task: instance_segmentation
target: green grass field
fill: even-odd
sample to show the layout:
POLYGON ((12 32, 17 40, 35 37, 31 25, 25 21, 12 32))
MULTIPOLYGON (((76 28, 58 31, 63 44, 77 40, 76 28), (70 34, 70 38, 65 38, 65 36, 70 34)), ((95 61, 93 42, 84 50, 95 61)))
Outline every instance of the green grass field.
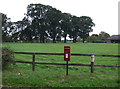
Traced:
MULTIPOLYGON (((120 80, 118 80, 118 68, 97 67, 94 68, 94 73, 90 73, 90 67, 84 66, 69 66, 69 74, 70 75, 66 76, 66 68, 65 66, 55 65, 43 65, 37 64, 33 73, 32 69, 31 71, 32 65, 28 64, 24 64, 18 63, 14 66, 14 68, 7 70, 3 71, 3 85, 7 86, 26 87, 116 87, 120 86, 120 80)), ((37 43, 3 43, 3 47, 8 47, 14 51, 19 52, 33 52, 52 53, 63 53, 64 51, 64 46, 71 46, 72 48, 72 53, 89 54, 117 55, 118 55, 118 44, 97 43, 65 43, 67 44, 61 43, 47 43, 43 44, 37 43)), ((36 62, 42 62, 61 63, 66 63, 63 58, 63 56, 49 55, 37 55, 36 58, 36 62)), ((104 57, 95 57, 95 64, 104 65, 109 65, 118 66, 118 58, 104 57)), ((90 64, 90 57, 78 56, 72 56, 71 59, 70 63, 90 64)), ((32 57, 31 55, 15 54, 15 60, 18 60, 31 61, 32 57)))

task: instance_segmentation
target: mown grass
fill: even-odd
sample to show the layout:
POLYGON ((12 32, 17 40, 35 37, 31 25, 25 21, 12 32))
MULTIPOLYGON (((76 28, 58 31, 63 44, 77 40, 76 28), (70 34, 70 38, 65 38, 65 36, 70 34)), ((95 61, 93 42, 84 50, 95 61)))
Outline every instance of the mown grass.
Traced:
MULTIPOLYGON (((90 73, 90 67, 82 66, 69 66, 69 76, 66 76, 66 68, 65 66, 55 65, 36 65, 35 70, 36 71, 32 72, 32 65, 30 64, 25 64, 17 63, 14 67, 13 69, 3 71, 3 85, 9 86, 24 87, 116 87, 120 86, 119 83, 120 82, 118 79, 118 68, 97 67, 95 67, 94 72, 95 73, 90 73)), ((118 44, 94 43, 75 43, 77 44, 71 43, 65 43, 67 44, 61 43, 47 43, 43 44, 37 43, 3 43, 3 46, 8 47, 13 50, 16 51, 29 52, 33 52, 52 53, 63 53, 64 50, 63 49, 64 46, 71 46, 72 48, 72 53, 91 54, 118 55, 118 44)), ((42 62, 61 63, 66 63, 63 58, 63 56, 49 55, 51 56, 45 55, 37 55, 36 58, 36 62, 42 62)), ((111 65, 118 66, 118 58, 117 58, 96 57, 95 58, 95 64, 107 65, 111 65)), ((72 56, 71 59, 70 63, 90 64, 90 57, 76 56, 72 56)), ((18 60, 31 61, 32 57, 31 55, 15 54, 15 60, 18 60)))
POLYGON ((61 43, 42 43, 44 44, 40 43, 42 44, 38 43, 4 43, 3 46, 6 46, 11 48, 12 50, 16 51, 31 52, 46 52, 50 53, 52 52, 57 53, 65 51, 63 49, 64 46, 71 46, 72 50, 71 52, 74 53, 93 54, 91 53, 96 54, 112 54, 110 55, 118 54, 118 44, 113 44, 99 43, 95 44, 97 43, 92 44, 94 43, 65 43, 67 44, 61 43))

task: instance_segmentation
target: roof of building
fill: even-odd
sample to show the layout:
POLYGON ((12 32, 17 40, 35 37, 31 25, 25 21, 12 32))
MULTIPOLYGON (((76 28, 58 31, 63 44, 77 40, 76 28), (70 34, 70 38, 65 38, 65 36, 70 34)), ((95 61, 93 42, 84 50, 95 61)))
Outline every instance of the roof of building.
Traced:
POLYGON ((107 38, 109 40, 120 40, 120 35, 113 35, 107 38))

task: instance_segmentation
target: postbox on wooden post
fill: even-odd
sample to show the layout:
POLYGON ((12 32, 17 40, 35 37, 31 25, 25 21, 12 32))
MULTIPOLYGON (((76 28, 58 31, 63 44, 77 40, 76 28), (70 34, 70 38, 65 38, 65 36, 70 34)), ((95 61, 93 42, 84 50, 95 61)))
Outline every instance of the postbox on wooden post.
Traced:
POLYGON ((70 46, 64 46, 64 61, 70 61, 71 54, 70 51, 71 51, 70 46))
POLYGON ((70 46, 64 46, 64 61, 66 61, 66 74, 68 77, 68 61, 70 61, 71 54, 70 51, 71 51, 70 46))

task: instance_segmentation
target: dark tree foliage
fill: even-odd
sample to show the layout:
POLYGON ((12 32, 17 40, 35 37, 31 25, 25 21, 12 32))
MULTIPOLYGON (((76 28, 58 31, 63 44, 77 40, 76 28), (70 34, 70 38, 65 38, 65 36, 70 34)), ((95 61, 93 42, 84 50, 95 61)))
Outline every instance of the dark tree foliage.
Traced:
POLYGON ((83 39, 83 43, 85 40, 89 35, 89 33, 93 31, 92 27, 95 26, 95 25, 90 17, 86 16, 81 16, 80 19, 81 31, 79 36, 83 39))
POLYGON ((80 17, 74 16, 68 13, 63 13, 55 8, 52 7, 47 5, 37 4, 31 4, 27 6, 27 12, 25 15, 25 16, 22 21, 13 22, 11 23, 5 16, 3 21, 5 25, 3 25, 4 29, 3 32, 4 30, 3 36, 5 40, 3 41, 7 41, 8 39, 7 37, 11 38, 10 39, 10 41, 15 42, 21 41, 24 42, 38 42, 42 43, 47 42, 48 39, 53 41, 53 43, 56 43, 57 41, 61 41, 61 38, 64 38, 64 43, 66 43, 66 38, 69 37, 74 40, 72 41, 75 43, 77 42, 77 38, 79 37, 83 39, 83 42, 89 35, 89 33, 93 31, 92 27, 95 26, 95 25, 90 17, 86 16, 82 16, 80 17))
POLYGON ((8 19, 7 16, 8 15, 2 14, 2 41, 5 42, 10 42, 11 40, 10 34, 11 32, 11 24, 12 24, 9 17, 8 19))
POLYGON ((73 38, 73 43, 76 43, 77 39, 78 35, 79 36, 81 28, 80 30, 80 28, 81 24, 80 26, 80 21, 79 17, 74 16, 71 18, 72 24, 72 26, 70 31, 69 32, 69 37, 72 38, 73 38))
POLYGON ((62 34, 62 35, 64 38, 64 43, 66 43, 66 38, 70 31, 72 26, 71 17, 72 17, 71 14, 67 13, 63 13, 62 15, 62 19, 61 19, 60 23, 62 34))
POLYGON ((62 18, 61 19, 62 15, 61 17, 61 12, 60 11, 55 9, 56 8, 52 8, 46 15, 48 19, 49 28, 48 31, 50 38, 53 39, 53 43, 56 43, 56 39, 60 37, 58 36, 60 36, 62 32, 61 31, 60 22, 62 18))
POLYGON ((88 43, 89 42, 96 43, 105 43, 107 38, 111 36, 107 33, 103 31, 101 31, 98 36, 98 34, 93 34, 87 38, 88 43))
POLYGON ((27 11, 27 16, 30 18, 31 24, 32 25, 27 27, 29 28, 27 29, 32 30, 33 34, 31 34, 32 38, 31 40, 38 40, 42 43, 43 42, 44 44, 45 40, 46 38, 47 40, 48 35, 47 31, 48 33, 49 22, 48 24, 48 19, 46 15, 47 12, 48 14, 48 11, 52 8, 50 6, 46 6, 41 4, 30 4, 29 6, 28 4, 27 11))

